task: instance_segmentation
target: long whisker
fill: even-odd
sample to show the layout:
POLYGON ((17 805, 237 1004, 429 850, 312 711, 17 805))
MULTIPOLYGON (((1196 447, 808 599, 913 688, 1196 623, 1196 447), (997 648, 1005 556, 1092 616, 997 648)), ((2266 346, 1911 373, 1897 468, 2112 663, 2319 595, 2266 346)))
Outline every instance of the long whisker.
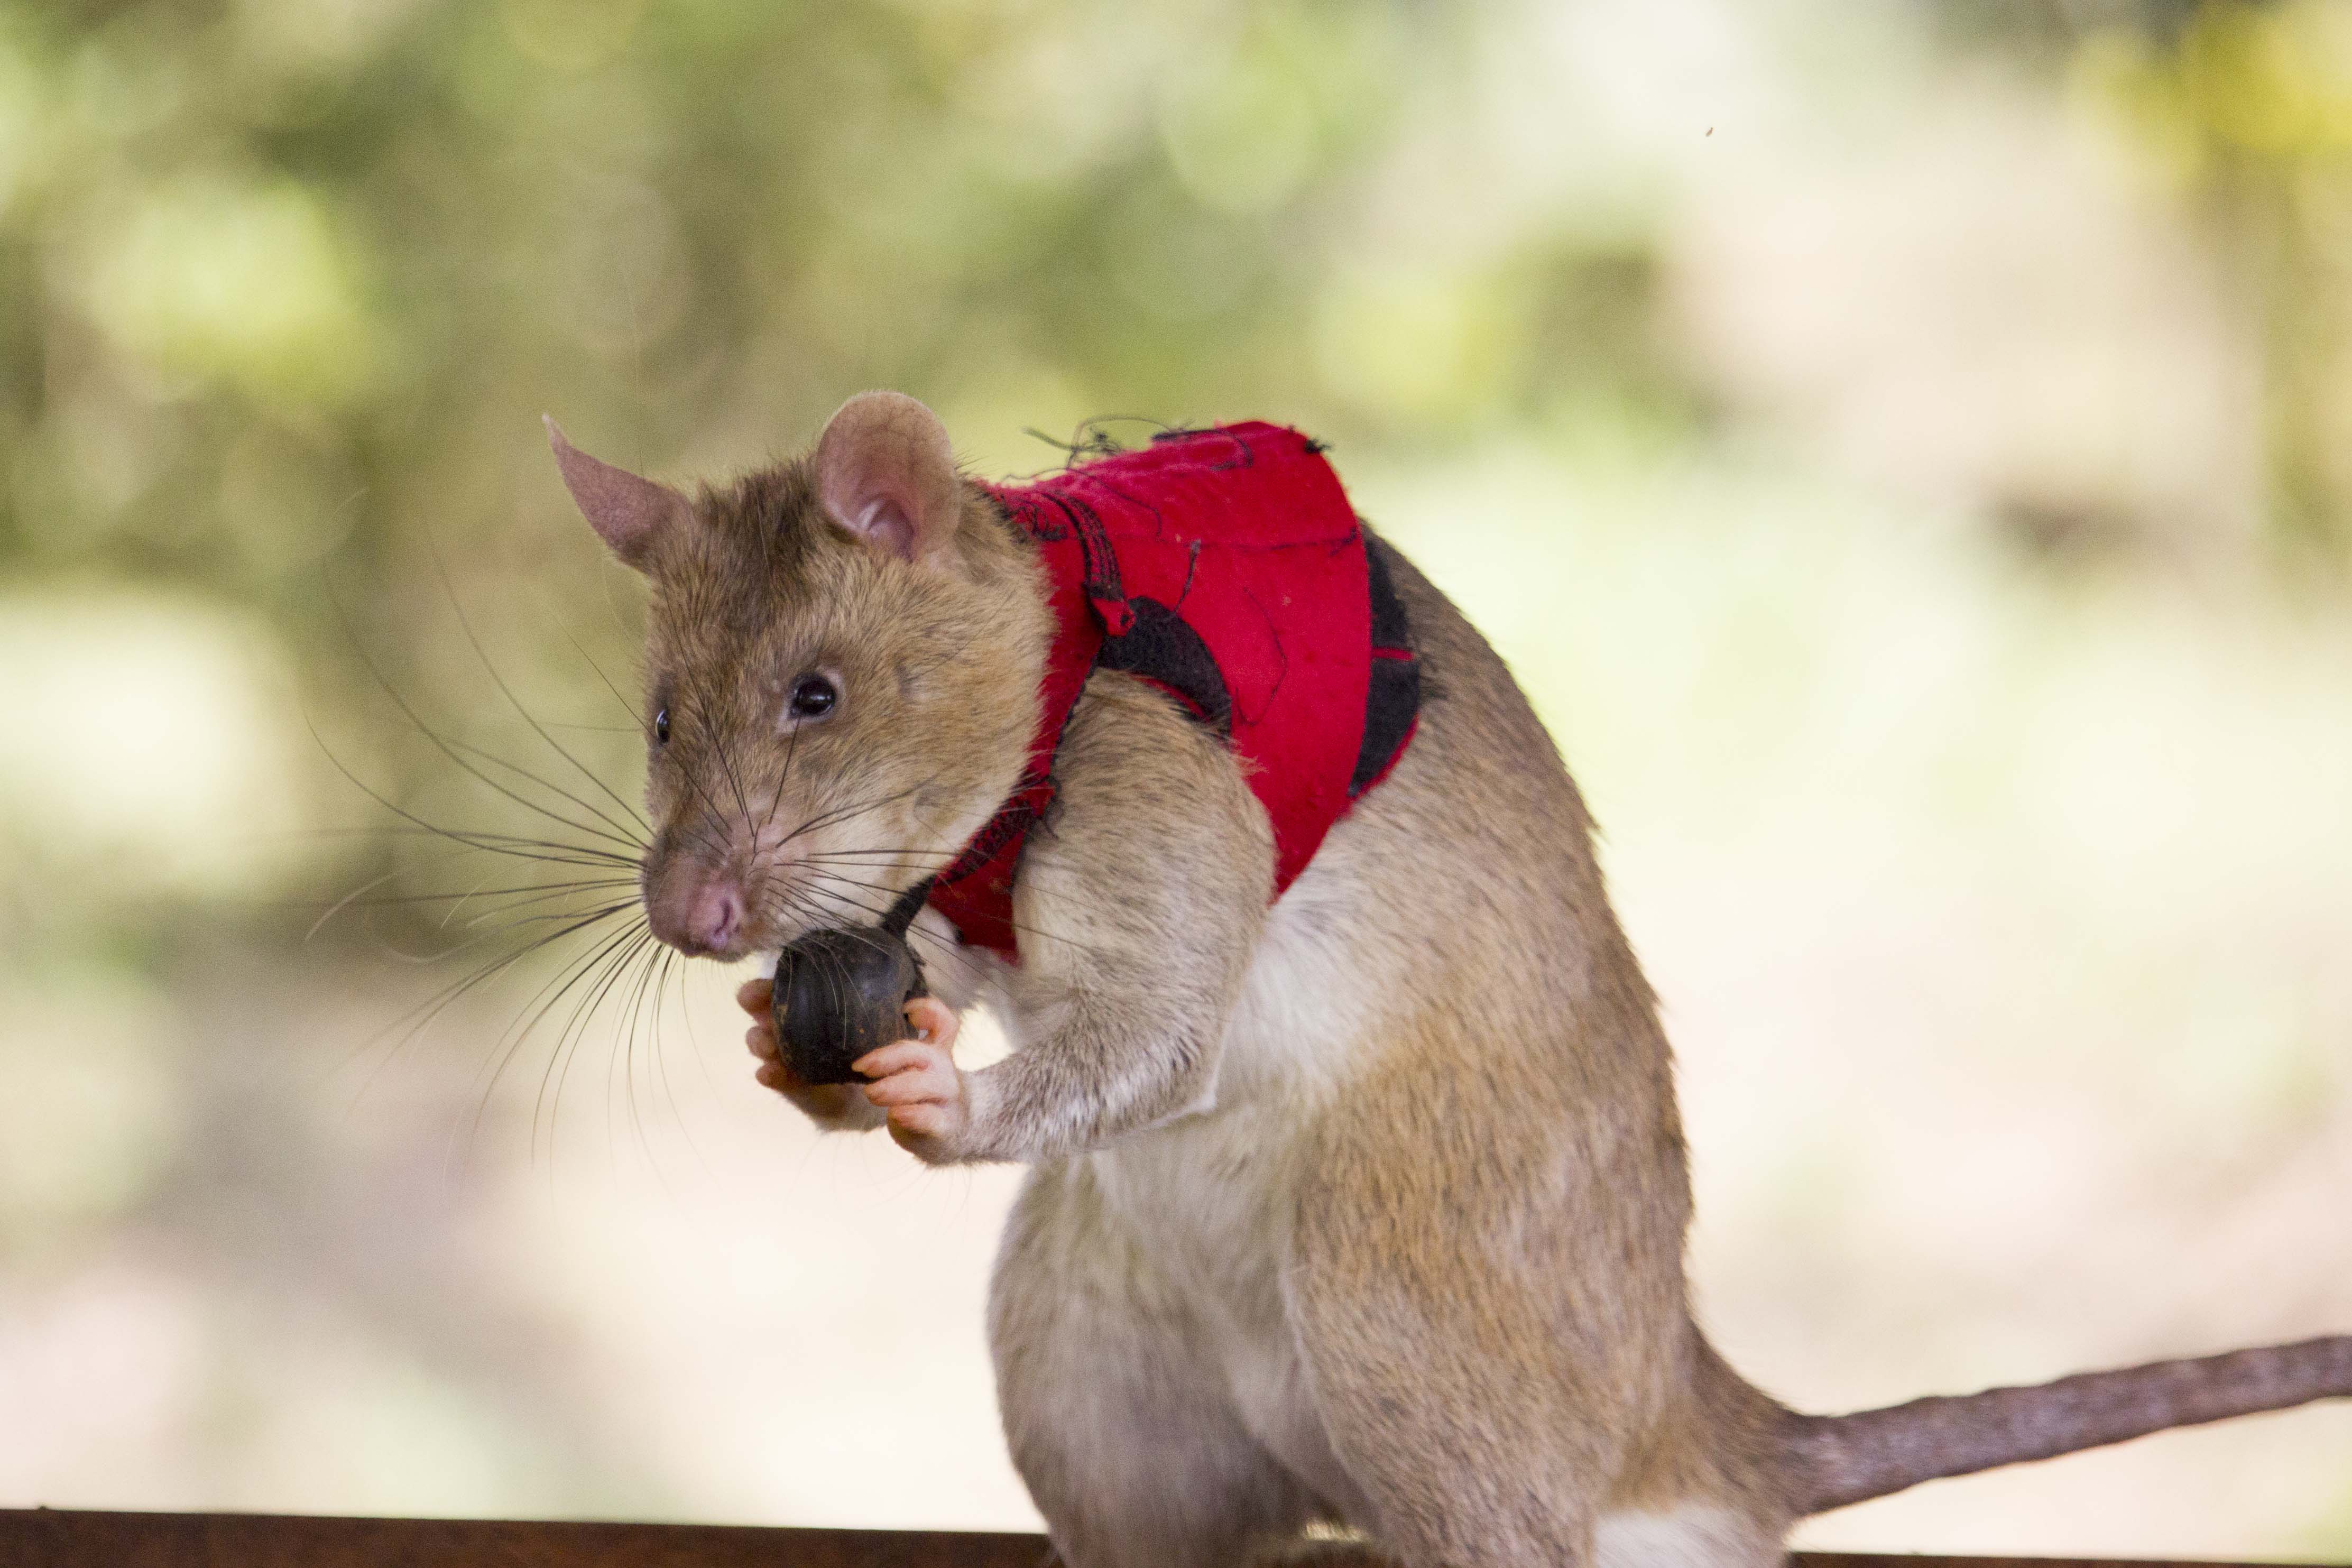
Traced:
MULTIPOLYGON (((716 739, 715 751, 737 802, 740 820, 747 835, 752 832, 751 813, 740 780, 733 766, 730 740, 723 726, 710 727, 710 731, 716 739)), ((707 721, 708 715, 698 713, 698 717, 707 721)))
POLYGON ((459 998, 551 944, 635 907, 635 900, 587 912, 578 920, 541 934, 514 952, 497 956, 410 1009, 348 1053, 346 1063, 375 1048, 398 1032, 400 1037, 361 1088, 361 1095, 393 1059, 459 998))
MULTIPOLYGON (((980 960, 960 943, 943 938, 918 925, 909 927, 905 936, 909 942, 925 944, 933 959, 951 964, 961 973, 970 977, 983 973, 980 960)), ((820 918, 837 918, 845 910, 868 921, 877 918, 881 911, 857 899, 818 885, 805 888, 803 906, 820 918), (806 898, 823 899, 827 907, 820 908, 807 904, 806 898)))
MULTIPOLYGON (((647 931, 625 931, 605 949, 596 967, 597 976, 582 991, 560 1036, 549 1068, 554 1081, 553 1099, 549 1104, 550 1160, 553 1161, 562 1093, 586 1033, 587 1026, 641 944, 654 940, 647 931)), ((541 1098, 546 1098, 547 1076, 542 1075, 541 1098)), ((535 1103, 533 1126, 537 1125, 537 1107, 535 1103)))
MULTIPOLYGON (((1008 921, 1010 928, 1018 933, 1034 935, 1045 940, 1070 946, 1080 952, 1100 952, 1099 945, 1025 922, 1008 921)), ((895 898, 897 890, 884 885, 845 876, 839 871, 811 866, 808 869, 809 876, 843 885, 877 892, 895 898)))
MULTIPOLYGON (((503 1033, 504 1045, 499 1048, 473 1120, 476 1134, 501 1075, 549 1011, 605 954, 617 944, 643 932, 642 923, 609 936, 599 936, 585 952, 566 960, 525 1005, 525 1015, 503 1033)), ((532 1148, 535 1155, 539 1109, 535 1104, 532 1118, 532 1148)))
POLYGON ((637 1098, 637 1049, 640 1027, 647 1029, 647 1052, 656 1062, 659 1021, 657 1005, 648 1026, 645 1011, 649 988, 659 967, 660 953, 670 951, 656 942, 644 947, 641 958, 634 962, 635 978, 627 988, 623 1015, 627 1023, 619 1061, 631 1122, 642 1152, 659 1178, 659 1168, 637 1098))
POLYGON ((643 829, 614 818, 593 803, 563 787, 482 748, 465 742, 452 741, 451 744, 483 762, 522 778, 576 805, 615 831, 608 835, 586 824, 567 824, 581 829, 643 849, 648 842, 649 827, 643 829))
MULTIPOLYGON (((507 847, 520 852, 534 848, 561 853, 593 857, 601 863, 631 867, 640 864, 637 858, 592 846, 577 846, 559 840, 537 838, 487 829, 447 829, 427 824, 316 830, 319 837, 459 837, 466 848, 507 847)), ((395 811, 379 795, 370 797, 395 811)), ((422 823, 422 818, 410 818, 412 822, 422 823)))
POLYGON ((636 858, 591 847, 528 838, 514 835, 444 828, 400 806, 365 783, 336 755, 306 714, 306 722, 316 743, 339 773, 369 798, 415 828, 457 844, 491 852, 558 864, 593 865, 636 865, 636 858), (552 853, 532 853, 536 850, 547 850, 552 853))
MULTIPOLYGON (((465 1139, 468 1148, 478 1138, 480 1127, 500 1077, 538 1023, 537 1014, 526 1020, 519 1014, 516 1021, 500 1031, 499 1044, 495 1044, 487 1076, 465 1139)), ((576 954, 563 962, 530 999, 535 1002, 584 959, 576 954)), ((523 1007, 527 1013, 532 1004, 527 1001, 523 1007)), ((592 948, 591 956, 602 947, 592 948)), ((599 944, 606 939, 595 939, 599 944)))
MULTIPOLYGON (((416 730, 462 770, 495 793, 540 816, 578 832, 635 850, 645 847, 641 840, 588 823, 580 822, 520 795, 487 774, 466 759, 465 751, 479 752, 480 749, 450 742, 424 721, 369 656, 340 604, 329 594, 359 659, 388 698, 416 730)), ((565 793, 530 775, 529 771, 502 759, 492 759, 511 772, 530 778, 559 794, 565 793)))
MULTIPOLYGON (((415 868, 412 866, 397 868, 362 882, 328 905, 306 931, 303 941, 307 943, 336 916, 347 908, 383 907, 409 902, 426 902, 462 895, 445 894, 406 895, 374 900, 364 896, 415 868)), ((478 847, 467 846, 429 858, 425 864, 445 864, 467 854, 478 852, 478 847)), ((316 900, 262 900, 263 907, 310 909, 319 907, 316 900)), ((532 887, 564 886, 590 886, 595 883, 586 881, 565 884, 532 883, 532 887)), ((399 834, 413 831, 408 829, 365 830, 372 834, 399 834)), ((490 889, 489 896, 504 891, 519 889, 490 889)), ((625 879, 604 879, 616 884, 625 879)))
MULTIPOLYGON (((595 910, 572 908, 542 912, 521 914, 501 925, 478 926, 468 923, 469 934, 437 950, 423 952, 411 952, 393 945, 388 940, 382 942, 382 951, 385 955, 421 968, 444 963, 459 953, 478 949, 514 931, 535 926, 559 925, 595 910)), ((614 913, 625 912, 637 907, 638 900, 632 898, 603 906, 614 913)))
POLYGON ((390 908, 517 894, 562 891, 635 885, 635 878, 613 877, 534 884, 523 884, 499 889, 477 889, 463 892, 406 894, 380 899, 360 898, 358 894, 408 872, 405 867, 362 884, 361 889, 337 901, 336 908, 390 908))
POLYGON ((395 868, 361 884, 329 906, 305 932, 302 942, 306 945, 338 914, 362 896, 377 888, 396 880, 406 872, 404 868, 395 868))
POLYGON ((622 809, 636 824, 634 830, 586 802, 562 793, 642 845, 652 830, 637 809, 559 743, 520 701, 488 656, 464 612, 435 541, 431 552, 436 572, 451 602, 453 612, 477 658, 507 700, 551 750, 622 809))
POLYGON ((916 794, 931 781, 927 780, 878 798, 834 808, 804 821, 780 841, 779 848, 810 833, 868 812, 881 809, 916 794))
MULTIPOLYGON (((723 835, 715 836, 709 828, 698 823, 689 825, 688 831, 695 842, 719 861, 727 858, 730 847, 723 835)), ((729 815, 690 769, 681 771, 685 783, 712 817, 723 819, 729 815)), ((723 736, 716 727, 709 727, 709 733, 719 737, 716 750, 723 767, 732 783, 733 773, 723 736)), ((734 790, 742 808, 739 815, 746 829, 750 828, 749 811, 739 784, 734 790)), ((708 717, 698 708, 691 716, 699 727, 704 727, 708 717)), ((756 852, 756 842, 751 847, 756 852)))
MULTIPOLYGON (((587 893, 608 893, 622 888, 635 888, 633 879, 552 885, 544 890, 516 894, 469 917, 465 923, 467 929, 478 930, 507 916, 520 917, 489 929, 501 931, 547 920, 562 918, 571 910, 560 910, 551 913, 526 913, 542 905, 567 903, 587 893)), ((454 906, 444 917, 443 925, 448 924, 461 906, 454 906)))
MULTIPOLYGON (((660 1026, 674 969, 681 955, 664 944, 657 949, 658 955, 650 1015, 649 1049, 664 1096, 696 1162, 708 1169, 708 1163, 694 1139, 679 1104, 673 1081, 660 1026)), ((689 1046, 694 1045, 688 1014, 689 1046)), ((699 1052, 694 1052, 699 1063, 699 1052)))
POLYGON ((785 756, 779 775, 778 785, 772 792, 769 812, 758 829, 753 833, 750 847, 755 858, 759 852, 760 838, 773 826, 776 814, 783 798, 783 785, 790 782, 801 729, 795 725, 788 737, 785 756))
POLYGON ((625 713, 632 720, 635 732, 643 735, 648 727, 646 715, 626 698, 599 663, 558 616, 555 619, 559 629, 575 650, 595 673, 625 713))

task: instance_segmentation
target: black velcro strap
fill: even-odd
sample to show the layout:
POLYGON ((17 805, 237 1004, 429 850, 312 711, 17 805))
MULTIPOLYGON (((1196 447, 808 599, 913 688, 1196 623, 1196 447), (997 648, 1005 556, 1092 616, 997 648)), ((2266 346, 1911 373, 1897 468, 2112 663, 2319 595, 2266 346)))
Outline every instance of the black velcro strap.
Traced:
POLYGON ((1409 615, 1394 589, 1389 565, 1389 546, 1368 530, 1364 533, 1367 557, 1372 647, 1362 742, 1349 784, 1350 798, 1360 795, 1387 773, 1412 735, 1420 702, 1420 670, 1412 642, 1409 615))

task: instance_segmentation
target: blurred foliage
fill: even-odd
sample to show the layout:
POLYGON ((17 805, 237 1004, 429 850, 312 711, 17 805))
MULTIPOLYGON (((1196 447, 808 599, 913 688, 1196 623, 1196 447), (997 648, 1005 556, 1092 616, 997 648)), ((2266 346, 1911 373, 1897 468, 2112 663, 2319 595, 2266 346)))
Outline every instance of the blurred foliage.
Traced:
POLYGON ((2197 11, 2169 47, 2144 54, 2107 43, 2090 56, 2090 68, 2110 75, 2144 133, 2162 146, 2185 180, 2204 191, 2263 316, 2275 526, 2289 542, 2315 544, 2317 554, 2340 567, 2352 540, 2352 8, 2328 0, 2281 0, 2275 5, 2207 5, 2197 11))

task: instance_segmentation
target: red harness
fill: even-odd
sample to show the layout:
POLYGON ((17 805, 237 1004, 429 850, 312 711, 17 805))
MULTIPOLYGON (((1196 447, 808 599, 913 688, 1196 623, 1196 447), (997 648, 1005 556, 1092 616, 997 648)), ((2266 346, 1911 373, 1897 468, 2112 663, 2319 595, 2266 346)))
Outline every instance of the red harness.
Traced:
POLYGON ((1418 710, 1418 671, 1403 612, 1390 585, 1381 544, 1369 541, 1320 446, 1290 428, 1252 423, 1164 435, 1144 448, 1104 457, 1024 486, 985 487, 1011 520, 1034 539, 1047 575, 1055 627, 1042 689, 1043 710, 1025 773, 1012 796, 931 888, 929 901, 950 920, 965 942, 1018 958, 1010 900, 1022 847, 1055 797, 1053 761, 1070 712, 1094 668, 1123 669, 1153 682, 1231 742, 1271 821, 1277 856, 1271 898, 1286 889, 1354 799, 1385 776, 1411 739, 1418 710))

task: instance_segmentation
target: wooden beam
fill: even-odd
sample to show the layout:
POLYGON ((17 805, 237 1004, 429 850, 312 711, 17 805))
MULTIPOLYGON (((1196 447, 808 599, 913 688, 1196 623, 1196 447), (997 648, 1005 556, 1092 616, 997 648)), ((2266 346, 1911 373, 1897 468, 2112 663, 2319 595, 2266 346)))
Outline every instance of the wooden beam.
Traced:
MULTIPOLYGON (((304 1516, 113 1512, 45 1510, 0 1510, 0 1568, 1046 1568, 1051 1555, 1043 1536, 993 1532, 879 1531, 626 1523, 338 1518, 304 1516)), ((1796 1553, 1790 1568, 2191 1568, 2147 1561, 1796 1553)), ((1379 1568, 1374 1559, 1336 1547, 1312 1555, 1316 1568, 1379 1568)))

